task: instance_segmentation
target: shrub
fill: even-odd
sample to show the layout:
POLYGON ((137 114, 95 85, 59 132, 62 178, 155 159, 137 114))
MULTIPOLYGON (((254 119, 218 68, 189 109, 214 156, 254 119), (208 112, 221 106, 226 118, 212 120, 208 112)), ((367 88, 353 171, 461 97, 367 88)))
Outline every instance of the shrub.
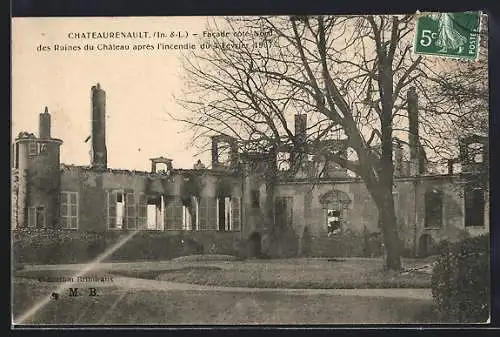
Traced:
POLYGON ((448 322, 473 323, 485 322, 489 318, 490 308, 490 298, 489 235, 482 235, 477 237, 467 238, 456 243, 442 242, 438 245, 439 253, 433 272, 431 286, 436 307, 441 320, 448 322))
MULTIPOLYGON (((93 260, 116 243, 126 233, 121 231, 105 232, 99 233, 81 232, 53 229, 24 229, 15 231, 13 237, 13 255, 15 264, 52 264, 75 263, 85 263, 93 260)), ((152 231, 141 231, 107 257, 105 261, 130 261, 153 260, 164 260, 186 255, 215 253, 220 254, 237 255, 237 247, 235 247, 237 233, 215 233, 209 232, 203 233, 181 232, 172 233, 152 231), (209 247, 215 247, 215 252, 210 251, 209 247)))
POLYGON ((339 233, 332 235, 329 237, 325 236, 313 237, 311 241, 311 252, 310 256, 317 257, 359 257, 375 255, 375 257, 378 253, 375 247, 379 247, 380 245, 379 240, 374 236, 370 239, 368 234, 347 229, 339 233))

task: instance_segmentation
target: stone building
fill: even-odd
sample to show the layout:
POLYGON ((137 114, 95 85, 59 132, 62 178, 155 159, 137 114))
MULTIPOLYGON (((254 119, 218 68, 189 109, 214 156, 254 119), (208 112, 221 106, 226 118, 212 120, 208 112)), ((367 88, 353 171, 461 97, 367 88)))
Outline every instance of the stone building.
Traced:
MULTIPOLYGON (((73 166, 60 163, 60 148, 64 141, 51 137, 51 116, 47 108, 40 115, 39 136, 25 132, 20 133, 13 146, 12 175, 12 227, 61 228, 66 230, 100 232, 136 229, 173 233, 187 233, 200 240, 206 237, 258 242, 259 248, 266 249, 266 236, 279 223, 292 231, 298 243, 296 254, 306 254, 301 240, 306 234, 317 241, 308 253, 316 256, 329 255, 337 237, 348 231, 356 233, 379 233, 377 209, 361 179, 349 175, 345 169, 325 162, 320 154, 299 156, 300 149, 287 149, 289 161, 298 165, 292 173, 290 167, 280 171, 272 188, 268 188, 265 177, 269 167, 266 155, 259 153, 239 154, 236 141, 228 137, 216 136, 212 138, 212 161, 210 169, 198 164, 192 169, 175 169, 172 159, 161 156, 151 159, 151 172, 112 169, 108 168, 105 126, 105 92, 97 85, 92 88, 92 160, 89 166, 73 166), (266 222, 266 203, 271 203, 273 223, 266 222), (229 153, 222 159, 222 149, 229 153)), ((418 140, 418 121, 415 113, 410 123, 409 152, 411 157, 404 161, 400 146, 395 146, 395 184, 393 192, 402 247, 412 255, 421 256, 428 254, 433 245, 443 239, 455 240, 464 235, 476 235, 489 232, 489 197, 487 188, 472 183, 472 177, 484 172, 487 156, 487 138, 471 137, 462 140, 458 159, 450 162, 448 174, 426 174, 425 163, 426 159, 418 140), (457 163, 462 165, 461 172, 456 173, 452 170, 457 163)), ((307 115, 295 115, 295 132, 298 140, 305 138, 307 115)), ((340 139, 334 145, 346 151, 345 143, 340 139)))

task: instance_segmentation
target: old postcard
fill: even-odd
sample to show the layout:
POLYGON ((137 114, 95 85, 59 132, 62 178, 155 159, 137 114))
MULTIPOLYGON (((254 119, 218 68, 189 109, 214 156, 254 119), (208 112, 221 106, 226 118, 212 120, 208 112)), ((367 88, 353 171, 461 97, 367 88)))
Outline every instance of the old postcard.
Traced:
POLYGON ((195 325, 467 323, 487 323, 490 315, 490 294, 488 104, 488 17, 480 12, 443 13, 437 12, 400 15, 189 17, 78 17, 12 18, 12 153, 11 157, 12 327, 103 325, 195 325))

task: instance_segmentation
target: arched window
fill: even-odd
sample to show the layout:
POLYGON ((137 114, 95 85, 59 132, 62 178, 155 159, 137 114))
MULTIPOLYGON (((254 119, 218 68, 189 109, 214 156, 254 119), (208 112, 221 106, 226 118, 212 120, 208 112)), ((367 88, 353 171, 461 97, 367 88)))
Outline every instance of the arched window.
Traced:
POLYGON ((438 228, 442 226, 443 220, 443 191, 433 188, 426 191, 425 198, 425 227, 432 228, 438 228))
POLYGON ((325 214, 325 218, 328 236, 336 235, 342 231, 343 227, 343 218, 345 215, 345 210, 351 202, 351 200, 345 192, 337 190, 333 190, 326 193, 320 197, 320 203, 322 204, 325 214))

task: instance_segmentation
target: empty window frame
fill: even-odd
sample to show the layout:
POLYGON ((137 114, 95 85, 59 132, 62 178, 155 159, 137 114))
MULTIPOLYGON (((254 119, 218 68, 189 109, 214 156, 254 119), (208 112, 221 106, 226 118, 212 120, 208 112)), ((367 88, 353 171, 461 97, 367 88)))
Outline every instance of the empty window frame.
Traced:
POLYGON ((107 195, 108 207, 108 229, 113 230, 118 230, 124 228, 125 216, 125 203, 124 192, 120 191, 108 191, 107 195))
POLYGON ((326 209, 327 216, 326 214, 327 224, 327 230, 328 236, 330 236, 338 234, 342 231, 341 218, 341 211, 339 207, 329 206, 331 207, 326 209))
POLYGON ((438 228, 442 227, 443 221, 443 191, 436 189, 429 189, 425 194, 425 227, 430 228, 438 228))
POLYGON ((216 203, 217 213, 217 231, 239 231, 241 226, 241 222, 240 197, 218 197, 216 203))
POLYGON ((280 227, 291 227, 293 223, 293 197, 289 196, 280 196, 275 198, 274 211, 274 220, 276 225, 280 227))
POLYGON ((71 229, 75 230, 78 229, 78 219, 79 221, 78 212, 79 200, 78 196, 78 192, 61 191, 61 195, 60 208, 60 213, 61 227, 65 229, 71 229))
POLYGON ((290 170, 291 158, 290 153, 288 152, 278 152, 276 156, 276 162, 278 170, 282 171, 286 171, 290 170))
POLYGON ((182 221, 182 230, 198 230, 199 226, 199 198, 194 196, 190 198, 190 202, 186 204, 183 204, 182 209, 183 218, 182 221))
POLYGON ((260 206, 260 191, 258 190, 251 190, 251 204, 252 208, 259 208, 260 206))
POLYGON ((231 230, 231 201, 230 197, 221 197, 217 198, 217 229, 220 231, 227 231, 231 230))
POLYGON ((464 197, 465 207, 465 227, 474 227, 472 226, 483 227, 485 224, 485 191, 480 188, 471 188, 469 187, 465 189, 464 197))
POLYGON ((229 143, 227 142, 222 141, 218 143, 218 163, 224 166, 229 166, 231 158, 231 147, 229 143))

